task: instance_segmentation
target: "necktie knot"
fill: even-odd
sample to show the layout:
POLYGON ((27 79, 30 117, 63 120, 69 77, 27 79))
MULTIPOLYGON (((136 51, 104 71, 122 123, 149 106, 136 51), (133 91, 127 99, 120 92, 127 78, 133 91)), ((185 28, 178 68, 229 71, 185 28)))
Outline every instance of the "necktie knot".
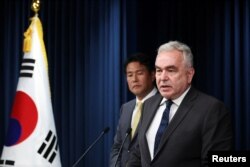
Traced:
POLYGON ((166 103, 166 107, 169 111, 170 109, 170 108, 173 103, 173 101, 171 100, 167 100, 166 103))
POLYGON ((142 102, 141 101, 137 101, 136 106, 137 106, 137 110, 140 110, 142 106, 142 102))

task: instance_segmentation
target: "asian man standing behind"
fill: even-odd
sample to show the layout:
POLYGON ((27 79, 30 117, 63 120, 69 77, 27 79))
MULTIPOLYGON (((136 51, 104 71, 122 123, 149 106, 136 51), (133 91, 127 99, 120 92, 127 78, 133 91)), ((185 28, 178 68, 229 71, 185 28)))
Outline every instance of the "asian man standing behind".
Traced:
POLYGON ((124 66, 125 67, 125 71, 128 87, 131 93, 133 93, 136 97, 132 100, 122 105, 120 109, 120 118, 117 127, 117 129, 110 155, 110 167, 114 167, 115 165, 118 167, 125 167, 131 149, 133 149, 137 142, 137 133, 138 129, 137 127, 139 123, 140 119, 142 106, 145 100, 152 96, 156 94, 157 90, 154 85, 155 79, 155 75, 154 60, 148 56, 142 53, 138 53, 128 58, 124 66), (130 134, 126 140, 124 139, 126 135, 127 131, 129 127, 133 128, 130 134), (123 140, 125 140, 122 150, 119 157, 118 156, 119 149, 122 147, 123 140))

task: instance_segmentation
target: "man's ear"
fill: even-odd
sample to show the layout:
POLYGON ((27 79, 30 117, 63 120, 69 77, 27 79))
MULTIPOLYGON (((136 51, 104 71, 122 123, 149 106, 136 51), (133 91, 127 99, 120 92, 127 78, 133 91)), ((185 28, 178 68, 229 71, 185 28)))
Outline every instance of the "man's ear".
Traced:
POLYGON ((194 75, 195 73, 195 69, 192 67, 187 70, 188 79, 188 83, 191 83, 194 75))

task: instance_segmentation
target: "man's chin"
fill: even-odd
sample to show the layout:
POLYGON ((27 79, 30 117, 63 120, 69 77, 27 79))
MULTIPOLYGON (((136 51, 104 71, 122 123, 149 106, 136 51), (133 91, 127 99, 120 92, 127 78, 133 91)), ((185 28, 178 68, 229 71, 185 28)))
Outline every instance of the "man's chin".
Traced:
POLYGON ((141 94, 141 91, 137 91, 139 90, 135 91, 135 90, 131 92, 133 93, 133 94, 137 96, 141 94))
POLYGON ((160 94, 164 97, 168 99, 171 98, 171 94, 168 92, 160 90, 160 94))

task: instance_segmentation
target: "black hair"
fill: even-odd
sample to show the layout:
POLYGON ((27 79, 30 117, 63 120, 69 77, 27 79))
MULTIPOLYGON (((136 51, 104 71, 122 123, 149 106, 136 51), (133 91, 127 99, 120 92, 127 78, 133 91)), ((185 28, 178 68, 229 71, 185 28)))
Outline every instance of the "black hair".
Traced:
POLYGON ((136 53, 134 54, 127 58, 127 59, 124 65, 124 71, 126 74, 126 69, 129 63, 134 62, 138 62, 146 67, 149 72, 154 72, 155 70, 155 61, 152 55, 151 57, 143 53, 136 53))

